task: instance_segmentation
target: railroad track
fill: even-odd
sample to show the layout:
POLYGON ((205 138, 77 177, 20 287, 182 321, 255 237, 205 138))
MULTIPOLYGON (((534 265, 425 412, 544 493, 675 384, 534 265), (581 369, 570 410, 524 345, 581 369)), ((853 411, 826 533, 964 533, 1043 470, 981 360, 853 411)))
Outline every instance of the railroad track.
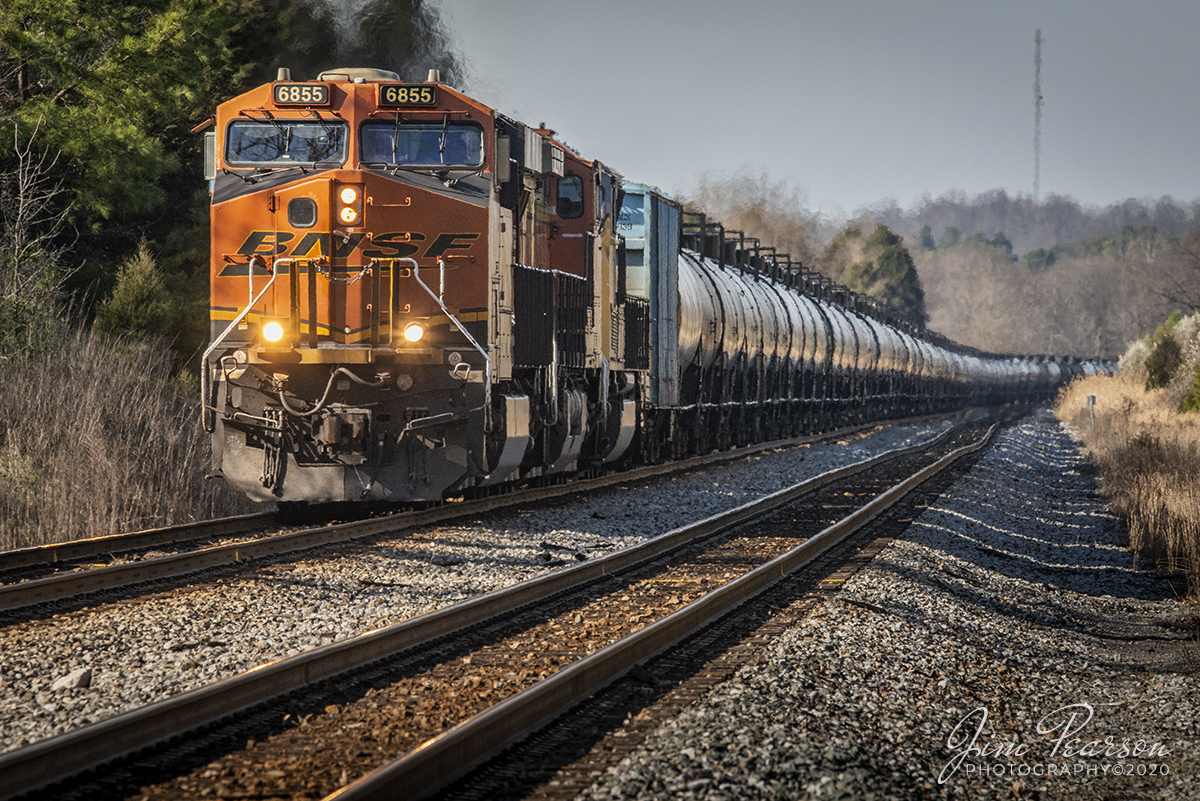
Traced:
POLYGON ((271 511, 85 539, 0 551, 0 586, 40 578, 53 573, 86 568, 97 559, 125 555, 139 555, 157 548, 174 547, 182 543, 213 540, 222 537, 237 536, 279 524, 278 513, 271 511))
POLYGON ((29 607, 41 606, 52 612, 66 611, 83 604, 116 600, 163 589, 182 578, 208 571, 221 571, 252 560, 277 558, 336 543, 474 516, 501 508, 540 501, 717 464, 773 449, 818 443, 875 427, 875 423, 816 436, 765 443, 659 465, 653 465, 571 482, 518 488, 506 493, 382 515, 368 519, 292 530, 281 529, 280 515, 270 512, 57 544, 0 552, 0 623, 27 617, 29 607), (156 553, 153 548, 176 548, 176 554, 156 553))
POLYGON ((281 793, 314 797, 336 791, 339 798, 395 798, 430 791, 477 760, 608 683, 650 655, 717 618, 848 536, 921 482, 985 441, 959 448, 946 437, 841 469, 621 552, 311 652, 292 657, 0 757, 8 793, 29 792, 71 776, 52 790, 72 791, 72 797, 113 797, 136 790, 150 798, 216 796, 265 797, 281 793), (768 530, 735 530, 763 519, 768 530))

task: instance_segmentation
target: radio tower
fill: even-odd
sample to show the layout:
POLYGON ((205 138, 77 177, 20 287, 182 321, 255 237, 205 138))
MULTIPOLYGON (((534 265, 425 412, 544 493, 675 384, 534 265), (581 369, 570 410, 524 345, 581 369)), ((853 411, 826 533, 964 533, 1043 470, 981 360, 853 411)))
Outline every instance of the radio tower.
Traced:
POLYGON ((1035 203, 1039 201, 1040 183, 1040 130, 1043 99, 1040 83, 1041 55, 1042 39, 1040 29, 1037 29, 1035 35, 1035 80, 1034 84, 1035 106, 1034 153, 1034 176, 1033 191, 1035 203))

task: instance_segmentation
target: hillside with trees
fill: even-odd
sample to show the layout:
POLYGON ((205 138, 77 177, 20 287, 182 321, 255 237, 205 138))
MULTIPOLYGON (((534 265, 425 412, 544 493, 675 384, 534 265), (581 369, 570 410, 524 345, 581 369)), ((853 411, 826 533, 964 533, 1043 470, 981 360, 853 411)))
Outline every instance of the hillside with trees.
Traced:
POLYGON ((923 230, 939 243, 947 231, 957 230, 962 238, 979 233, 989 238, 1001 232, 1017 254, 1064 245, 1107 238, 1126 228, 1153 228, 1161 235, 1182 237, 1200 209, 1195 202, 1189 203, 1166 197, 1155 200, 1130 199, 1104 207, 1088 207, 1067 196, 1051 195, 1039 201, 1024 195, 1012 196, 1002 190, 994 190, 971 197, 961 192, 951 192, 937 198, 925 197, 908 209, 901 209, 894 201, 868 208, 858 215, 862 219, 884 224, 915 246, 921 239, 923 230))
POLYGON ((1173 309, 1192 307, 1179 301, 1197 286, 1197 275, 1177 238, 1149 229, 1125 229, 1110 237, 1055 246, 1017 256, 1003 237, 972 234, 954 245, 915 250, 914 258, 925 288, 931 327, 956 341, 1001 352, 1070 354, 1090 357, 1117 358, 1128 343, 1149 331, 1173 309))

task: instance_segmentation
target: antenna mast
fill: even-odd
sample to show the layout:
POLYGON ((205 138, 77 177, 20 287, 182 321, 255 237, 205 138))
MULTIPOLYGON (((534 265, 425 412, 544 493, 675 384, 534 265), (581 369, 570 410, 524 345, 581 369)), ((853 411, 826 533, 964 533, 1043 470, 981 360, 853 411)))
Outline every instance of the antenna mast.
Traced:
POLYGON ((1035 34, 1035 79, 1034 84, 1035 106, 1034 153, 1034 176, 1033 191, 1035 203, 1039 201, 1040 183, 1040 131, 1043 100, 1040 81, 1042 39, 1040 27, 1035 34))

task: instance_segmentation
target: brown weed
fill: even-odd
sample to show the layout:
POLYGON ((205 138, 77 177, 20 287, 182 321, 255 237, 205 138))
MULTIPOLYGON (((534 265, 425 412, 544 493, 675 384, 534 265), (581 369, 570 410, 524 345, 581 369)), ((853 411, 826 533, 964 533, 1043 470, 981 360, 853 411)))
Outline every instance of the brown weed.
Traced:
POLYGON ((1102 478, 1102 487, 1113 510, 1128 526, 1131 550, 1137 562, 1165 570, 1183 572, 1188 578, 1190 596, 1200 595, 1200 414, 1178 412, 1178 400, 1169 388, 1145 392, 1135 377, 1117 377, 1092 377, 1075 381, 1061 392, 1056 410, 1057 418, 1075 427, 1102 478), (1094 429, 1086 397, 1096 396, 1094 429))
POLYGON ((169 350, 154 343, 117 339, 77 330, 60 346, 47 352, 0 362, 0 548, 6 549, 106 535, 252 511, 255 506, 220 481, 205 481, 210 465, 208 436, 200 428, 198 398, 172 378, 169 350))

